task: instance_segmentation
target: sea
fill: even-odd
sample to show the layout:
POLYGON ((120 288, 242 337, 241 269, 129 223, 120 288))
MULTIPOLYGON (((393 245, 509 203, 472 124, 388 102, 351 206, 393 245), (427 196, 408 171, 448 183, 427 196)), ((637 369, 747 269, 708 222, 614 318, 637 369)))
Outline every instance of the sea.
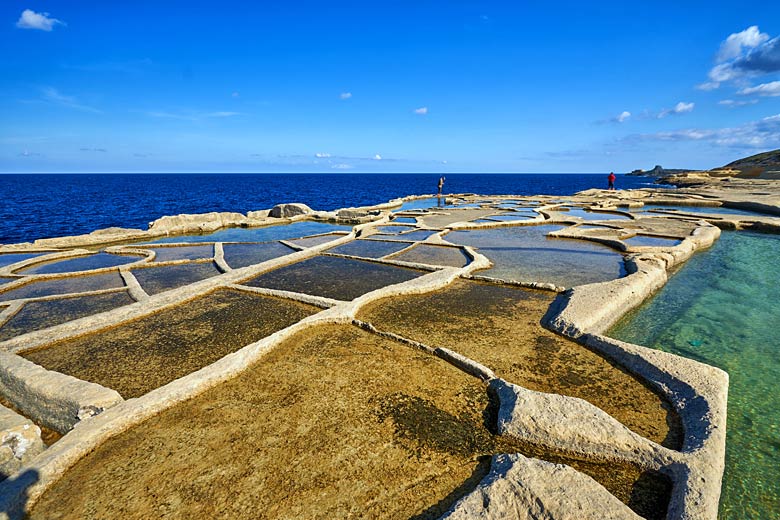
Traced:
MULTIPOLYGON (((439 174, 214 174, 0 174, 0 244, 25 242, 37 239, 82 234, 109 227, 146 228, 151 221, 165 215, 230 211, 243 213, 269 208, 279 203, 296 202, 304 203, 317 211, 378 204, 398 197, 436 193, 439 174)), ((592 188, 607 188, 607 174, 447 174, 443 193, 535 195, 541 194, 561 196, 592 188)), ((618 190, 654 186, 652 178, 620 175, 616 183, 618 190)))

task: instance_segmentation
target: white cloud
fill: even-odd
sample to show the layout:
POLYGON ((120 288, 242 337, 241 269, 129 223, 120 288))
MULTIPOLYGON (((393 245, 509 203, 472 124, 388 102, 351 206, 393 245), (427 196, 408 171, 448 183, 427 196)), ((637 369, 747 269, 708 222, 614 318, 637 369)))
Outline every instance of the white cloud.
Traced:
POLYGON ((623 111, 623 112, 614 118, 614 121, 618 123, 622 123, 626 121, 631 117, 631 113, 627 111, 623 111))
POLYGON ((320 152, 319 153, 315 153, 315 157, 318 158, 330 158, 332 154, 328 153, 324 153, 320 152))
POLYGON ((50 87, 41 87, 42 99, 44 102, 78 110, 95 113, 102 113, 102 111, 90 106, 85 105, 79 102, 75 97, 62 94, 56 88, 50 87))
POLYGON ((339 99, 345 100, 349 99, 352 97, 352 93, 350 92, 342 92, 339 97, 341 98, 339 99))
POLYGON ((657 116, 658 119, 664 118, 670 115, 678 115, 692 112, 696 104, 692 102, 688 103, 684 102, 679 102, 672 108, 668 109, 664 109, 659 112, 657 116))
POLYGON ((757 26, 752 26, 738 33, 734 33, 728 36, 726 40, 722 42, 716 58, 718 63, 722 63, 740 56, 745 49, 752 49, 769 40, 769 35, 765 33, 761 33, 757 26))
POLYGON ((760 96, 769 96, 773 97, 780 96, 780 80, 762 84, 752 87, 742 88, 737 94, 744 95, 749 95, 756 94, 760 96))
POLYGON ((780 38, 771 38, 768 34, 760 32, 757 26, 753 26, 741 32, 732 34, 723 42, 716 56, 716 65, 708 72, 709 80, 697 87, 704 90, 712 90, 719 87, 722 83, 780 72, 780 38))
POLYGON ((55 25, 66 25, 65 23, 55 18, 50 17, 48 13, 37 13, 29 9, 25 9, 22 13, 16 24, 16 27, 24 29, 34 29, 48 32, 52 31, 55 25))
POLYGON ((758 103, 758 100, 754 99, 748 100, 736 100, 726 99, 718 102, 719 105, 728 107, 729 108, 734 108, 743 106, 752 105, 758 103))
POLYGON ((421 108, 414 109, 414 111, 413 112, 418 115, 427 115, 428 111, 428 107, 419 107, 421 108))
POLYGON ((344 163, 339 163, 331 166, 332 169, 338 169, 342 170, 351 169, 354 167, 352 165, 344 163))
POLYGON ((240 97, 240 93, 236 91, 235 91, 230 95, 234 98, 236 98, 240 97))
POLYGON ((376 155, 372 158, 377 161, 382 160, 382 156, 379 154, 374 154, 376 155))
POLYGON ((711 91, 716 89, 719 88, 720 84, 719 82, 711 81, 709 82, 705 82, 698 85, 697 84, 695 88, 699 90, 706 91, 711 91))

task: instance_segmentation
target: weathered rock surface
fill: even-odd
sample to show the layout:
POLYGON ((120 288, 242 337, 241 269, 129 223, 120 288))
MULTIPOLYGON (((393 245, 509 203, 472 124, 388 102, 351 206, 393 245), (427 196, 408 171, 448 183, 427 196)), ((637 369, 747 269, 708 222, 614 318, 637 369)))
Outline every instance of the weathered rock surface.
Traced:
POLYGON ((528 458, 519 454, 509 455, 497 455, 493 457, 489 474, 474 491, 459 501, 443 516, 441 520, 507 519, 526 520, 558 520, 571 519, 586 520, 629 519, 640 520, 638 516, 593 479, 567 466, 528 458))
POLYGON ((301 203, 288 203, 286 204, 279 204, 273 207, 270 211, 269 216, 276 218, 286 218, 314 213, 312 209, 306 205, 301 203))
POLYGON ((175 234, 198 232, 211 232, 224 227, 235 226, 239 226, 245 223, 246 218, 242 213, 226 212, 212 212, 201 214, 182 214, 174 216, 165 216, 150 223, 149 230, 154 233, 175 234))
POLYGON ((44 450, 44 445, 41 439, 41 432, 40 428, 27 419, 0 404, 0 480, 16 472, 19 468, 44 450))

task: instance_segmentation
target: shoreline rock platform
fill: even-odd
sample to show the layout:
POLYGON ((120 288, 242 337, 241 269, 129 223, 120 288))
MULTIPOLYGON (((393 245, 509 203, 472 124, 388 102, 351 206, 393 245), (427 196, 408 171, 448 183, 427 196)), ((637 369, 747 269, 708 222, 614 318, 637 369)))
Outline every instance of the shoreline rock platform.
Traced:
MULTIPOLYGON (((780 233, 780 181, 743 179, 686 189, 590 190, 567 197, 456 194, 398 199, 377 206, 320 212, 299 204, 282 204, 268 210, 161 217, 144 230, 108 229, 84 235, 0 246, 0 435, 2 439, 0 518, 75 518, 85 511, 120 503, 123 516, 176 516, 221 495, 219 466, 251 486, 275 491, 274 498, 256 498, 274 517, 364 514, 392 517, 469 518, 629 518, 716 519, 724 464, 728 374, 693 360, 615 340, 604 334, 609 327, 665 284, 671 270, 718 239, 722 228, 780 233), (557 224, 543 239, 560 245, 560 258, 584 244, 621 257, 622 275, 581 285, 546 279, 544 269, 511 277, 491 277, 500 247, 461 244, 456 237, 490 234, 481 240, 511 241, 504 233, 557 224), (607 362, 603 378, 627 374, 626 384, 668 406, 668 421, 678 421, 679 442, 648 439, 630 419, 607 413, 609 390, 577 393, 593 380, 594 362, 565 357, 554 373, 531 368, 528 382, 538 370, 538 389, 527 388, 502 349, 520 348, 511 334, 544 339, 516 353, 517 357, 580 349, 607 362), (333 225, 322 233, 257 242, 209 240, 209 234, 222 230, 295 225, 306 221, 333 225), (186 475, 201 476, 203 489, 181 497, 143 488, 144 475, 175 476, 177 466, 186 475), (351 425, 348 416, 317 435, 338 437, 339 426, 356 429, 306 455, 319 438, 302 431, 339 414, 339 402, 374 419, 351 425), (256 402, 278 403, 264 420, 298 427, 262 436, 263 426, 227 410, 256 402), (501 322, 459 293, 473 293, 475 286, 506 312, 501 322), (382 491, 337 485, 371 479, 371 465, 387 479, 382 491), (132 346, 150 357, 124 376, 122 357, 132 346), (402 305, 411 314, 396 324, 369 311, 402 305), (138 376, 144 365, 163 373, 167 362, 183 368, 157 380, 138 376), (269 326, 231 345, 219 338, 237 337, 250 322, 269 326), (259 451, 232 461, 224 450, 232 443, 259 451), (592 468, 608 462, 626 479, 621 484, 592 468), (190 428, 214 429, 215 438, 186 437, 190 428), (511 332, 478 336, 484 321, 511 332), (390 469, 414 464, 428 480, 390 469), (544 307, 515 307, 537 293, 544 307), (328 387, 313 386, 324 370, 334 378, 328 387), (134 449, 146 438, 156 439, 142 456, 134 449), (631 498, 625 491, 643 488, 650 499, 631 498), (204 355, 204 345, 220 345, 216 359, 204 355), (379 374, 396 371, 397 389, 379 374), (273 468, 276 484, 257 478, 273 468), (464 318, 462 325, 445 334, 454 317, 464 318), (765 214, 728 214, 728 207, 765 214), (411 201, 422 201, 424 208, 403 209, 411 201), (402 303, 432 297, 435 304, 402 303), (554 377, 560 378, 561 386, 543 386, 554 377), (447 300, 459 303, 447 315, 447 300), (373 424, 365 433, 357 424, 373 424)), ((256 517, 250 494, 232 501, 217 497, 209 514, 256 517)))

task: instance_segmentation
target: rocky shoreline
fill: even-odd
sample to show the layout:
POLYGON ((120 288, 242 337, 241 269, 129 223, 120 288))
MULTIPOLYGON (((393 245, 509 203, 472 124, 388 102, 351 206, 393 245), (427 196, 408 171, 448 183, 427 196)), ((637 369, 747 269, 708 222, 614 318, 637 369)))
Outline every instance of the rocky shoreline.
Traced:
MULTIPOLYGON (((705 186, 673 190, 649 189, 626 191, 589 190, 570 197, 449 195, 441 206, 403 210, 403 204, 427 197, 409 197, 370 207, 318 212, 299 204, 283 204, 260 212, 167 216, 152 222, 147 230, 108 229, 79 236, 0 246, 0 255, 38 255, 0 267, 0 277, 12 279, 0 288, 0 330, 31 303, 51 300, 57 296, 13 298, 35 284, 82 280, 89 276, 119 272, 124 286, 76 293, 90 296, 126 290, 136 303, 19 335, 0 343, 0 392, 11 408, 0 407, 4 439, 26 439, 22 442, 4 441, 6 480, 0 484, 0 497, 7 518, 16 518, 30 512, 76 466, 86 464, 92 451, 153 418, 234 379, 295 335, 326 324, 353 324, 433 356, 481 382, 500 402, 495 427, 499 435, 596 460, 617 460, 665 475, 673 483, 666 518, 716 518, 723 469, 728 375, 717 369, 691 360, 615 340, 603 335, 609 326, 663 285, 672 269, 717 240, 721 229, 748 229, 780 233, 780 191, 780 181, 710 178, 705 186), (548 292, 555 298, 541 321, 547 329, 595 352, 638 378, 669 402, 681 421, 684 436, 679 449, 665 447, 640 435, 589 402, 569 396, 533 391, 497 375, 494 368, 455 350, 378 329, 358 314, 375 302, 444 290, 457 280, 548 292), (130 400, 108 387, 45 368, 26 359, 24 355, 175 309, 216 290, 237 290, 325 309, 130 400), (601 282, 566 287, 532 278, 501 279, 490 277, 491 251, 449 242, 450 233, 519 229, 554 224, 565 226, 547 236, 604 246, 622 254, 627 276, 601 282), (290 253, 243 267, 235 267, 230 252, 239 244, 214 242, 206 259, 157 261, 155 251, 143 243, 157 238, 308 221, 329 222, 353 226, 350 232, 324 234, 305 243, 283 240, 290 253), (249 287, 245 280, 312 262, 316 258, 415 270, 414 278, 376 287, 356 298, 344 299, 335 290, 249 287), (194 265, 214 261, 219 270, 216 275, 154 295, 138 280, 139 269, 194 265), (25 269, 47 262, 90 257, 101 244, 109 255, 138 255, 136 263, 75 273, 24 275, 25 269), (640 210, 644 206, 737 208, 766 212, 767 216, 700 212, 640 210), (400 242, 401 247, 379 257, 337 253, 349 243, 373 248, 400 242), (39 425, 52 428, 64 436, 44 450, 39 425), (466 263, 459 267, 443 264, 450 251, 461 250, 466 263), (634 237, 650 237, 665 245, 633 245, 634 237), (416 261, 400 260, 411 251, 417 252, 416 261)), ((581 472, 516 454, 494 454, 490 474, 453 504, 444 518, 470 518, 540 507, 553 518, 570 518, 576 503, 578 517, 635 518, 637 513, 581 472), (570 485, 552 490, 547 483, 563 470, 570 485)), ((360 276, 344 270, 341 284, 350 284, 360 276)), ((194 247, 184 235, 174 251, 194 247)))

